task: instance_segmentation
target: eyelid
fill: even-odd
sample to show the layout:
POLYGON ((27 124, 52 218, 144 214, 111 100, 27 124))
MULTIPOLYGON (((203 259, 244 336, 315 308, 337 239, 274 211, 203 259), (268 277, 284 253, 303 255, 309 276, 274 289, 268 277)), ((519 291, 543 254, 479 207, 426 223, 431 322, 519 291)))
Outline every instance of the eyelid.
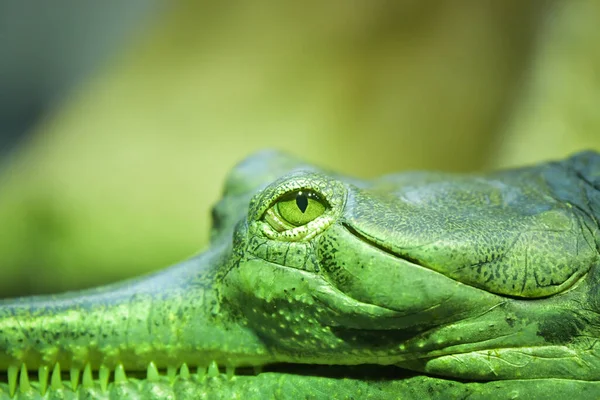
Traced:
POLYGON ((313 189, 309 188, 297 188, 299 189, 294 189, 282 194, 282 195, 275 199, 272 203, 268 208, 275 206, 278 202, 283 201, 290 200, 296 197, 298 193, 305 192, 308 196, 308 197, 319 201, 323 203, 329 208, 329 204, 325 197, 317 191, 313 189))
POLYGON ((263 231, 269 238, 273 239, 277 238, 281 240, 290 241, 309 240, 324 229, 330 225, 333 220, 330 203, 326 199, 324 195, 313 189, 305 188, 298 188, 287 192, 276 198, 265 211, 261 219, 264 223, 263 231), (323 208, 323 212, 311 220, 301 225, 296 225, 286 219, 281 213, 279 209, 280 203, 296 200, 298 194, 303 192, 312 200, 320 203, 323 208))
POLYGON ((342 181, 333 177, 318 172, 302 170, 297 170, 273 182, 252 198, 248 212, 248 220, 251 231, 258 232, 271 240, 290 241, 306 241, 323 231, 342 215, 345 206, 347 195, 347 185, 342 181), (299 191, 304 191, 315 193, 325 210, 319 217, 301 226, 293 227, 280 231, 276 229, 265 220, 267 213, 280 201, 295 195, 299 191))
POLYGON ((273 207, 269 208, 263 217, 266 223, 267 223, 274 229, 278 232, 282 232, 295 228, 291 225, 280 216, 279 213, 274 211, 275 207, 274 205, 273 207))

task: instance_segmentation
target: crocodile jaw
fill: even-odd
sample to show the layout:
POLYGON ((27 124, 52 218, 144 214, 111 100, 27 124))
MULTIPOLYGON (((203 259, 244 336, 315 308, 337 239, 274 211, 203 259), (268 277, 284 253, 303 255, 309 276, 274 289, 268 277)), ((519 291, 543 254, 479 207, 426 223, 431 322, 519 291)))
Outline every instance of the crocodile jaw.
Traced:
POLYGON ((228 248, 212 248, 196 257, 153 275, 100 288, 54 296, 44 296, 0 301, 0 371, 6 371, 10 386, 14 388, 18 379, 22 385, 28 385, 27 370, 39 370, 40 384, 49 379, 60 380, 61 373, 68 372, 76 386, 80 373, 89 381, 92 371, 98 371, 99 380, 108 382, 107 374, 114 372, 115 381, 126 373, 147 374, 148 380, 156 375, 155 371, 166 370, 172 376, 179 369, 184 376, 190 368, 210 372, 223 365, 229 371, 241 366, 260 366, 272 361, 265 347, 255 335, 220 309, 217 299, 218 281, 215 277, 219 267, 228 256, 228 248))

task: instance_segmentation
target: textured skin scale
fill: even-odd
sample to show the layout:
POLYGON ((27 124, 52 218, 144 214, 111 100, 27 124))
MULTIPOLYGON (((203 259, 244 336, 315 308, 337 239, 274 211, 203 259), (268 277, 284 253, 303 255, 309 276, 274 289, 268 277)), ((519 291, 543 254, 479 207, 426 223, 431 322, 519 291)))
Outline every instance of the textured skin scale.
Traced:
POLYGON ((600 303, 599 282, 600 155, 589 151, 558 162, 485 174, 401 173, 366 182, 331 174, 278 153, 261 153, 234 168, 227 182, 224 196, 214 209, 211 248, 192 259, 153 275, 100 288, 54 296, 0 300, 0 371, 6 371, 7 383, 0 383, 0 398, 178 398, 426 398, 559 398, 576 392, 579 398, 600 398, 600 303), (323 215, 303 226, 278 233, 263 216, 284 194, 301 189, 316 190, 330 205, 323 215))

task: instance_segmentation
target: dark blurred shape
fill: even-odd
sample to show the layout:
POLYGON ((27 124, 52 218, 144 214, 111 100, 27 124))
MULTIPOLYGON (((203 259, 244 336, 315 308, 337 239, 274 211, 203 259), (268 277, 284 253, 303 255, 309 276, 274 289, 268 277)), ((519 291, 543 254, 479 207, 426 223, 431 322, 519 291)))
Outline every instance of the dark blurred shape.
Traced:
POLYGON ((110 55, 119 49, 135 31, 146 25, 152 15, 162 8, 157 0, 105 1, 90 1, 62 0, 46 2, 0 0, 0 156, 5 155, 30 129, 48 109, 72 87, 101 65, 110 55))

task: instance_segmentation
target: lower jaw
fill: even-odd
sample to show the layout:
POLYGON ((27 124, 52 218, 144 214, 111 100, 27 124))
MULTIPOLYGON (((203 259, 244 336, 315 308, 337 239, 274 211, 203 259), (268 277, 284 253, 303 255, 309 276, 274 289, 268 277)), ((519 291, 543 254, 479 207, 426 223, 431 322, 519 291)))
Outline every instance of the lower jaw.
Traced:
POLYGON ((104 399, 108 398, 131 399, 150 399, 239 398, 248 399, 279 398, 283 399, 340 397, 347 398, 360 394, 360 397, 417 399, 430 397, 434 394, 441 398, 462 398, 472 396, 476 398, 505 398, 510 394, 518 393, 520 397, 538 398, 542 394, 550 395, 554 398, 566 397, 571 393, 578 393, 579 398, 597 398, 600 391, 600 382, 556 379, 513 380, 483 382, 469 382, 422 375, 392 366, 363 365, 350 367, 278 364, 266 367, 261 371, 248 368, 227 371, 213 363, 209 367, 196 369, 182 366, 177 370, 151 372, 137 371, 126 373, 118 368, 110 374, 110 378, 103 382, 99 378, 100 372, 90 372, 86 379, 85 370, 74 388, 69 371, 45 386, 32 374, 22 369, 18 372, 18 382, 14 384, 0 383, 0 399, 46 399, 50 398, 71 399, 104 399))
POLYGON ((265 378, 290 377, 293 381, 336 380, 343 378, 347 380, 394 380, 412 377, 415 373, 393 366, 366 365, 356 366, 336 366, 301 364, 274 364, 262 367, 244 367, 236 369, 229 367, 220 367, 213 361, 207 366, 190 368, 186 363, 177 368, 158 370, 152 362, 145 371, 127 371, 120 365, 112 371, 105 367, 93 372, 89 364, 82 370, 76 368, 61 370, 58 363, 51 371, 45 367, 30 372, 24 364, 19 368, 11 368, 0 375, 0 400, 7 398, 43 398, 56 394, 60 394, 59 398, 83 398, 90 399, 108 397, 113 399, 115 394, 119 394, 118 398, 148 398, 150 392, 179 394, 175 398, 190 398, 181 395, 191 390, 196 391, 216 390, 216 386, 235 392, 243 392, 265 378))

